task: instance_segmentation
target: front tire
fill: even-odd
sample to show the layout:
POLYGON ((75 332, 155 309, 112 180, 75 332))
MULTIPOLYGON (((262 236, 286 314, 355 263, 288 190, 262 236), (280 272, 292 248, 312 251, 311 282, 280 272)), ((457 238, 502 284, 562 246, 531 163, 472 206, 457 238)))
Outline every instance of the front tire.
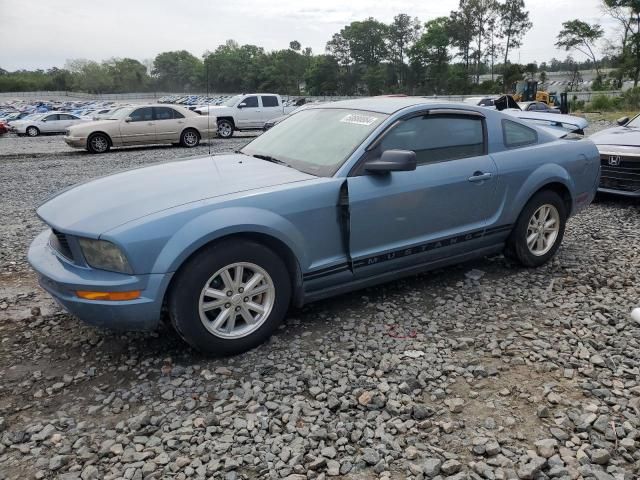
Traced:
POLYGON ((232 122, 228 120, 221 120, 217 122, 217 133, 221 138, 225 139, 232 138, 234 131, 234 126, 232 122))
POLYGON ((34 126, 31 126, 26 129, 26 135, 30 137, 35 137, 41 134, 38 128, 34 126))
POLYGON ((180 143, 183 147, 187 148, 191 148, 195 147, 199 144, 200 140, 200 136, 198 132, 194 129, 187 129, 182 132, 180 139, 180 143))
POLYGON ((537 267, 543 265, 553 257, 560 246, 564 235, 567 217, 566 207, 562 198, 556 193, 549 190, 545 190, 538 193, 527 203, 522 211, 507 243, 508 251, 523 265, 527 267, 537 267))
POLYGON ((96 154, 105 153, 109 151, 111 146, 110 140, 106 135, 99 133, 90 136, 87 142, 87 150, 92 153, 96 154))
POLYGON ((205 247, 188 261, 179 271, 173 281, 168 301, 169 312, 173 325, 181 337, 191 346, 204 353, 215 356, 225 356, 238 354, 254 348, 267 340, 278 326, 286 314, 291 299, 291 283, 287 269, 282 259, 266 246, 250 241, 228 240, 205 247))

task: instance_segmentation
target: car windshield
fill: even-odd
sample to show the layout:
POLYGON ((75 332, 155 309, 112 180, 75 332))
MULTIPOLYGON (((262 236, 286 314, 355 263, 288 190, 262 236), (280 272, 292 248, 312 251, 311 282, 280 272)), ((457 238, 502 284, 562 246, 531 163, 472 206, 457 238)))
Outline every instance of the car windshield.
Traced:
POLYGON ((242 95, 235 95, 230 98, 222 103, 221 105, 224 106, 231 107, 235 106, 242 97, 242 95))
POLYGON ((388 117, 384 114, 366 111, 326 108, 315 108, 302 111, 289 117, 266 132, 242 149, 241 153, 285 164, 303 172, 318 176, 332 176, 359 145, 388 117))
POLYGON ((630 121, 630 122, 625 125, 626 127, 635 128, 640 128, 640 115, 637 115, 637 116, 630 121))
POLYGON ((126 118, 133 111, 129 108, 118 108, 113 111, 106 114, 106 119, 115 120, 120 120, 126 118))

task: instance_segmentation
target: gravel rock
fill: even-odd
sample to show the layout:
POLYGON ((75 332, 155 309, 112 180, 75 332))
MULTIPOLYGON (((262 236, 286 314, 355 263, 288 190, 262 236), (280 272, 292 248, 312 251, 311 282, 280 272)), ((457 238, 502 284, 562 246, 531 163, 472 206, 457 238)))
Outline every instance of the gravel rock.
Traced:
MULTIPOLYGON (((568 223, 563 246, 549 263, 537 269, 519 269, 501 255, 357 292, 291 311, 284 325, 268 343, 241 356, 213 360, 194 353, 166 325, 151 333, 115 333, 86 326, 63 312, 39 286, 24 257, 30 241, 44 227, 34 213, 34 206, 59 189, 104 174, 206 152, 207 146, 193 150, 165 147, 123 149, 98 157, 67 149, 60 137, 17 138, 0 136, 0 213, 3 219, 0 234, 0 463, 5 479, 39 478, 88 479, 229 478, 318 479, 340 476, 347 478, 546 479, 625 480, 640 477, 640 325, 628 316, 640 299, 640 214, 637 201, 604 197, 568 223)), ((238 135, 229 141, 213 140, 213 152, 234 151, 251 138, 238 135)))

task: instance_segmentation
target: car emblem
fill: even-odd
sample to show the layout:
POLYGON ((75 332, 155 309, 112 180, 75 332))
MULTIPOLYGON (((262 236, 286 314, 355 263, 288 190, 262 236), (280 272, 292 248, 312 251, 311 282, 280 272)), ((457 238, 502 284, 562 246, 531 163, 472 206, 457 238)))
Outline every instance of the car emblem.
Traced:
POLYGON ((609 156, 608 164, 611 166, 619 166, 621 162, 621 157, 612 155, 613 156, 609 156))

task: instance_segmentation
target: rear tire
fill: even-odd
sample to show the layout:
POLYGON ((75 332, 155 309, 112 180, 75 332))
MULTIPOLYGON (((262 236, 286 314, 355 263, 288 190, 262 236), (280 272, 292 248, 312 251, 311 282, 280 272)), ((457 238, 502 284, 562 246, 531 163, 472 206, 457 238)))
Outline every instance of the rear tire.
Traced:
POLYGON ((254 348, 268 339, 286 315, 291 297, 291 280, 283 260, 269 248, 255 242, 243 240, 227 240, 207 246, 191 258, 178 272, 173 280, 168 299, 168 307, 171 321, 179 335, 195 349, 212 356, 225 356, 238 354, 254 348))
POLYGON ((96 154, 105 153, 110 150, 111 144, 109 138, 105 134, 99 133, 91 135, 87 141, 87 150, 91 153, 96 154))
POLYGON ((564 235, 567 217, 566 207, 562 198, 556 192, 545 190, 534 195, 524 207, 512 232, 507 242, 507 254, 515 259, 526 267, 537 267, 544 264, 553 257, 560 246, 564 235))
POLYGON ((180 143, 183 147, 187 148, 191 148, 195 147, 199 144, 200 140, 200 136, 198 132, 194 129, 190 128, 183 131, 180 138, 180 143))
POLYGON ((26 129, 26 135, 30 137, 35 137, 41 134, 38 128, 34 126, 31 126, 26 129))
POLYGON ((234 126, 232 122, 228 120, 219 120, 217 123, 217 132, 218 136, 224 139, 232 138, 234 131, 234 126))

